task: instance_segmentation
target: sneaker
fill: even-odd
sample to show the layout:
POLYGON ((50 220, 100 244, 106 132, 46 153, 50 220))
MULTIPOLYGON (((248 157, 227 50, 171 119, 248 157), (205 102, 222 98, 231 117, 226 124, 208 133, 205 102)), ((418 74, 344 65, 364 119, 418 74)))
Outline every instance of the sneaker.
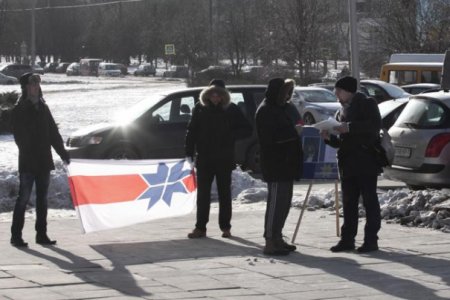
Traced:
POLYGON ((295 245, 289 244, 285 241, 283 240, 285 239, 282 239, 279 241, 280 243, 283 247, 291 252, 296 250, 298 248, 295 245))
POLYGON ((231 233, 229 229, 224 229, 226 230, 222 230, 222 237, 225 238, 230 238, 232 237, 231 233))
POLYGON ((362 253, 372 252, 375 251, 379 250, 377 242, 373 243, 368 243, 364 242, 363 245, 357 248, 357 252, 362 253))
POLYGON ((331 252, 340 252, 351 251, 355 249, 355 245, 352 243, 348 243, 341 241, 339 241, 336 245, 330 248, 331 252))
POLYGON ((11 238, 10 242, 12 246, 17 247, 28 247, 28 243, 27 243, 21 238, 11 238))
POLYGON ((266 243, 263 252, 264 254, 269 255, 282 256, 289 255, 290 251, 283 246, 280 241, 273 240, 269 239, 266 239, 266 243))
POLYGON ((203 231, 203 230, 196 228, 192 231, 192 232, 188 234, 188 238, 192 239, 197 238, 201 238, 206 237, 206 230, 203 231))
POLYGON ((52 240, 46 235, 48 234, 44 234, 42 235, 38 234, 37 236, 36 234, 36 242, 37 244, 46 245, 54 245, 56 244, 56 240, 52 240))

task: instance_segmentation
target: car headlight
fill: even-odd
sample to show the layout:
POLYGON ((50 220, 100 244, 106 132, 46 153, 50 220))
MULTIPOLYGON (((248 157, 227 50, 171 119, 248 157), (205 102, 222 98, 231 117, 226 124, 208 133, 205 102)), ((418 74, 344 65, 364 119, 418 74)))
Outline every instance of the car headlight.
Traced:
POLYGON ((103 139, 103 137, 99 136, 92 136, 87 139, 87 143, 85 144, 92 145, 96 145, 101 143, 103 139))
POLYGON ((88 145, 96 145, 101 143, 103 139, 103 137, 99 136, 71 136, 67 141, 67 146, 72 147, 80 147, 88 145))

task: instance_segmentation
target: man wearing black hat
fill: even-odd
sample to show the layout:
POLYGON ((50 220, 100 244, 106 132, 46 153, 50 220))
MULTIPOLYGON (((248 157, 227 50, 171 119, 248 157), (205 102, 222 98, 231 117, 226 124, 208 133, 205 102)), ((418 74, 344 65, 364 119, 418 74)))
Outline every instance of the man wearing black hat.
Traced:
POLYGON ((232 170, 236 168, 234 153, 235 140, 241 139, 250 136, 252 132, 251 125, 238 106, 230 101, 230 95, 226 88, 223 80, 213 79, 208 87, 203 90, 200 95, 200 100, 193 109, 192 117, 188 125, 185 143, 186 156, 192 161, 196 160, 197 178, 197 218, 194 230, 188 234, 188 238, 201 238, 206 237, 207 225, 209 218, 211 199, 211 186, 215 177, 217 188, 219 199, 219 224, 223 238, 231 238, 232 201, 231 196, 231 178, 232 170))
POLYGON ((343 199, 344 221, 342 228, 341 240, 329 250, 333 252, 349 251, 355 249, 355 240, 358 224, 358 208, 360 195, 362 198, 366 213, 366 222, 364 230, 364 244, 356 250, 362 253, 378 250, 378 238, 377 234, 381 226, 380 207, 376 191, 377 185, 377 177, 381 171, 375 156, 374 145, 378 142, 381 125, 381 116, 376 101, 372 98, 368 98, 363 94, 357 91, 357 80, 349 75, 339 79, 335 84, 335 93, 342 106, 336 115, 336 120, 342 123, 334 128, 339 135, 331 135, 326 131, 322 131, 321 135, 327 144, 338 149, 337 156, 343 199))
POLYGON ((18 247, 25 247, 29 245, 22 239, 22 232, 26 207, 31 195, 33 185, 36 184, 36 221, 35 225, 36 235, 36 243, 46 245, 54 245, 56 241, 50 240, 47 234, 47 195, 50 177, 50 171, 55 169, 51 151, 52 146, 66 164, 70 163, 69 155, 64 146, 63 141, 50 111, 42 97, 42 92, 40 86, 40 75, 31 73, 26 73, 20 77, 22 94, 12 113, 12 126, 14 138, 19 150, 19 178, 20 182, 19 195, 15 205, 11 230, 11 245, 18 247))
POLYGON ((263 178, 267 183, 268 189, 268 196, 265 216, 264 231, 265 242, 264 253, 270 255, 286 255, 296 250, 295 246, 286 243, 283 239, 282 231, 290 209, 293 192, 293 181, 299 179, 302 166, 302 149, 299 136, 287 102, 291 97, 294 85, 292 80, 286 80, 282 78, 275 78, 270 80, 265 93, 265 98, 258 108, 256 114, 256 127, 260 150, 260 159, 263 178))

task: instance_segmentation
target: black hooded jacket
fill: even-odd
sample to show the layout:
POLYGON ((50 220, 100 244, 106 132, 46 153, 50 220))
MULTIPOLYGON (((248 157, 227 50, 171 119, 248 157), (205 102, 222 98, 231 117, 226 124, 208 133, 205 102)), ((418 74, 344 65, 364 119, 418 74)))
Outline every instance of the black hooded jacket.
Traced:
POLYGON ((36 107, 32 102, 21 97, 12 112, 12 126, 14 138, 19 150, 19 173, 27 172, 34 173, 45 172, 55 169, 51 151, 52 146, 63 160, 67 160, 69 156, 68 152, 65 150, 62 138, 57 128, 56 124, 48 107, 41 98, 36 107))
POLYGON ((296 130, 291 116, 290 107, 286 104, 279 104, 279 98, 286 92, 281 88, 278 94, 266 93, 266 97, 257 109, 256 116, 256 125, 261 157, 260 157, 263 179, 267 182, 275 182, 299 180, 302 170, 303 153, 300 138, 296 130))
POLYGON ((336 119, 340 122, 348 122, 349 126, 349 132, 338 136, 334 135, 330 135, 330 140, 325 142, 334 148, 338 148, 337 155, 340 174, 343 177, 366 175, 375 175, 380 173, 381 169, 377 162, 374 149, 374 145, 379 142, 379 134, 381 127, 381 118, 377 103, 373 98, 367 98, 364 94, 357 92, 353 97, 348 107, 343 107, 336 113, 336 119))
POLYGON ((251 136, 252 132, 252 127, 241 111, 235 104, 230 102, 230 95, 224 88, 213 86, 204 90, 200 95, 200 100, 193 109, 192 117, 188 125, 187 130, 185 144, 185 152, 188 157, 197 157, 196 166, 206 168, 210 166, 225 168, 231 170, 236 168, 234 156, 234 146, 236 140, 251 136), (224 100, 217 106, 212 104, 209 99, 210 95, 215 92, 220 94, 224 100))

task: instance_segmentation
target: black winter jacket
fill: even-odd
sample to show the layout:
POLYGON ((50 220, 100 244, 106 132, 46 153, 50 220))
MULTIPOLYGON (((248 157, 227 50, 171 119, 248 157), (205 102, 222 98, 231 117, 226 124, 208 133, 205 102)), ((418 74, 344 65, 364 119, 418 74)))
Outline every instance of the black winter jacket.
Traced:
POLYGON ((275 182, 297 180, 299 179, 302 171, 303 155, 301 142, 292 119, 290 108, 287 104, 281 106, 265 98, 256 111, 256 125, 261 157, 260 157, 263 179, 267 182, 275 182))
MULTIPOLYGON (((202 99, 196 105, 193 110, 192 117, 188 125, 185 142, 185 150, 186 156, 196 158, 196 164, 197 168, 207 168, 211 166, 232 170, 236 168, 234 153, 234 148, 236 140, 251 136, 252 132, 252 127, 239 108, 234 103, 230 103, 228 91, 226 94, 226 100, 221 104, 217 106, 213 105, 208 99, 208 93, 218 88, 214 87, 209 89, 199 97, 202 99)), ((221 93, 225 91, 219 89, 221 93)))
POLYGON ((337 154, 339 170, 341 177, 345 177, 365 175, 375 175, 380 173, 381 169, 376 160, 375 155, 374 146, 379 140, 379 134, 381 127, 381 118, 377 103, 373 98, 367 98, 364 94, 357 92, 351 101, 349 106, 345 108, 343 107, 336 113, 336 120, 349 123, 349 132, 338 136, 332 134, 329 141, 324 141, 329 145, 338 149, 337 154))
POLYGON ((36 107, 29 100, 20 98, 18 103, 12 111, 12 127, 14 138, 19 150, 19 173, 28 172, 33 173, 46 172, 55 169, 51 151, 52 146, 63 160, 69 160, 69 153, 65 150, 62 138, 50 111, 48 107, 41 98, 36 107))

